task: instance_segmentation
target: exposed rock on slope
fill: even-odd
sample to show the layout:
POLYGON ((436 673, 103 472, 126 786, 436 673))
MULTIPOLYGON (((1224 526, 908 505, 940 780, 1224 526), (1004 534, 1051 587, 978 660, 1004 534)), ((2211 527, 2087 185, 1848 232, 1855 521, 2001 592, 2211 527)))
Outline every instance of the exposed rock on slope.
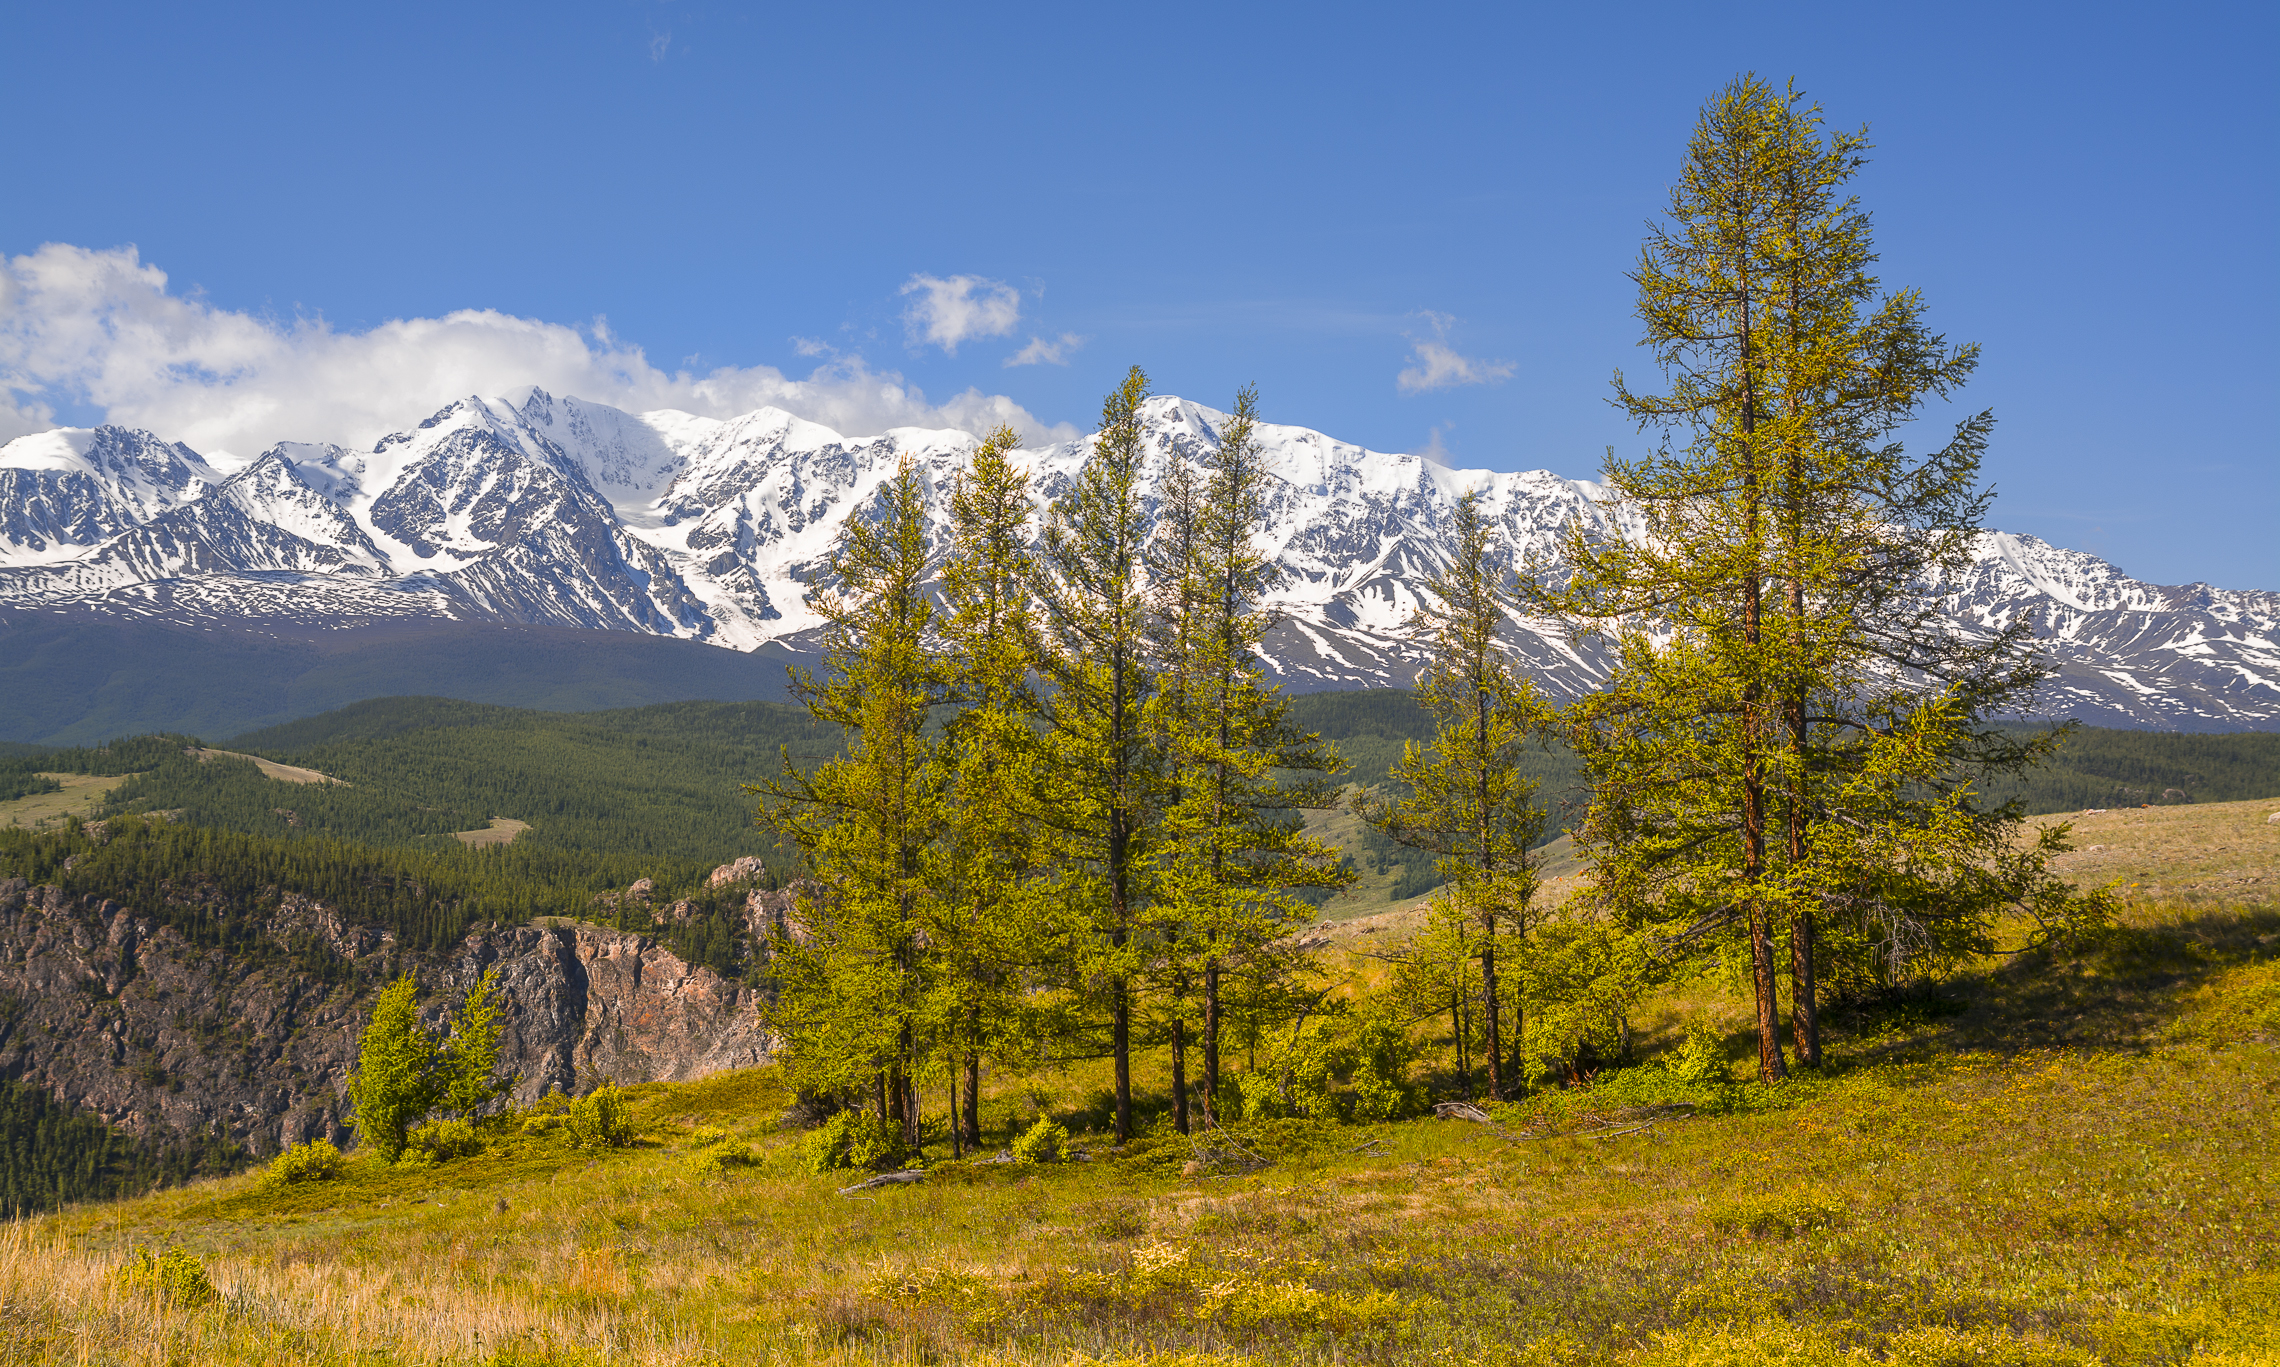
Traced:
POLYGON ((173 928, 135 917, 115 902, 0 880, 0 1077, 31 1083, 132 1133, 216 1131, 261 1153, 314 1136, 346 1139, 344 1092, 373 992, 402 971, 419 975, 428 1013, 440 1018, 486 968, 496 968, 506 1009, 501 1055, 522 1101, 595 1075, 621 1083, 683 1079, 766 1061, 769 1047, 751 990, 684 962, 651 939, 585 924, 471 930, 449 953, 423 959, 398 952, 390 935, 346 922, 330 907, 288 894, 268 917, 268 942, 292 951, 242 956, 192 945, 173 928))

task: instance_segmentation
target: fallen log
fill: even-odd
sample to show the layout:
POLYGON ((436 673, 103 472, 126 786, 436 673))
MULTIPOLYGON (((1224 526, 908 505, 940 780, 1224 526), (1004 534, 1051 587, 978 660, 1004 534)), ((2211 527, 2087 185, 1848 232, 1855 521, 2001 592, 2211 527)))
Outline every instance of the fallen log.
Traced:
POLYGON ((846 1188, 839 1189, 838 1194, 844 1195, 889 1185, 916 1183, 925 1176, 924 1170, 906 1170, 883 1174, 846 1188))
POLYGON ((1468 1102, 1459 1101, 1438 1102, 1434 1107, 1435 1116, 1444 1119, 1462 1119, 1501 1128, 1500 1124, 1484 1111, 1468 1102))

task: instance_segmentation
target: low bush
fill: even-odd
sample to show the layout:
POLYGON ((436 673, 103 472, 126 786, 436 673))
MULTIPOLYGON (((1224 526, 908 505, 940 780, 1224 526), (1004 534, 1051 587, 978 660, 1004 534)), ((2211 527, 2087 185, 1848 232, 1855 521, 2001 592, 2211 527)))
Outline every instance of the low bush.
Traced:
POLYGON ((1058 1163, 1066 1159, 1069 1134, 1065 1127, 1047 1118, 1040 1118, 1032 1127, 1014 1140, 1011 1150, 1015 1159, 1022 1164, 1058 1163))
POLYGON ((632 1143, 632 1129, 629 1111, 621 1089, 614 1086, 604 1086, 570 1104, 564 1123, 574 1147, 585 1149, 622 1148, 632 1143))
POLYGON ((1850 1213, 1845 1203, 1834 1195, 1809 1189, 1775 1193, 1739 1200, 1712 1211, 1711 1226, 1721 1231, 1753 1234, 1775 1234, 1785 1237, 1842 1224, 1850 1213))
POLYGON ((425 1166, 473 1156, 481 1151, 481 1141, 472 1124, 465 1120, 447 1120, 426 1123, 410 1131, 407 1137, 404 1160, 425 1166))
POLYGON ((802 1154, 811 1170, 819 1174, 840 1170, 882 1170, 898 1166, 908 1154, 899 1128, 865 1111, 842 1111, 828 1118, 802 1141, 802 1154))
POLYGON ((262 1174, 261 1184, 266 1187, 279 1187, 293 1184, 327 1182, 339 1179, 346 1171, 346 1158, 335 1145, 326 1140, 313 1140, 284 1149, 262 1174))
POLYGON ((119 1274, 121 1284, 128 1290, 153 1294, 179 1307, 198 1307, 217 1300, 219 1296, 201 1262, 186 1250, 176 1246, 157 1253, 148 1248, 137 1248, 133 1256, 119 1274))

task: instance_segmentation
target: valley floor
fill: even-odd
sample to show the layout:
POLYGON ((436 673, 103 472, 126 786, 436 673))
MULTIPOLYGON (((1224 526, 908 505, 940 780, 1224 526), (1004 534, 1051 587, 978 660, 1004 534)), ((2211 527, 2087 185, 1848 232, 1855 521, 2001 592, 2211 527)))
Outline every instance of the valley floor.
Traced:
MULTIPOLYGON (((2280 1362, 2280 912, 2138 905, 2126 926, 2067 956, 2026 955, 1850 1022, 1825 1071, 1771 1089, 1735 1082, 1680 1089, 1657 1063, 1501 1111, 1502 1127, 1425 1119, 1367 1128, 1273 1121, 1237 1131, 1267 1167, 1229 1166, 1164 1131, 1123 1149, 1081 1134, 1090 1161, 1053 1166, 949 1163, 941 1150, 923 1183, 840 1194, 855 1177, 807 1172, 771 1069, 636 1089, 637 1144, 611 1153, 577 1152, 553 1134, 496 1133, 483 1154, 420 1170, 355 1163, 340 1181, 269 1189, 252 1174, 14 1223, 0 1233, 0 1359, 10 1363, 259 1363, 716 1364, 753 1362, 1735 1364, 2239 1364, 2280 1362), (172 1294, 121 1280, 138 1251, 180 1246, 172 1294)), ((988 1117, 993 1145, 1037 1110, 1063 1110, 1051 1090, 1006 1088, 988 1117)))

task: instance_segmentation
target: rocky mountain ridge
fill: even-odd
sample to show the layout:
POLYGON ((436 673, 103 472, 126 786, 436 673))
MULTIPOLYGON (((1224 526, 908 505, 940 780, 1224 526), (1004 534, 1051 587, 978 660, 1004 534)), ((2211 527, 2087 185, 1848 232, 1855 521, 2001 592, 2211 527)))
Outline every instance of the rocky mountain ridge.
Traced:
MULTIPOLYGON (((467 397, 365 451, 285 442, 234 471, 155 435, 110 427, 45 432, 0 447, 0 607, 104 615, 223 630, 264 623, 327 631, 418 621, 496 622, 650 633, 749 651, 763 644, 811 650, 821 622, 806 601, 846 520, 874 514, 881 487, 906 461, 926 483, 938 546, 950 483, 975 443, 965 432, 901 429, 851 438, 772 407, 723 421, 672 411, 637 414, 535 390, 513 399, 467 397)), ((1592 484, 1552 474, 1455 471, 1416 456, 1369 451, 1302 427, 1266 425, 1259 432, 1275 479, 1260 543, 1285 574, 1271 602, 1283 619, 1265 644, 1271 667, 1295 690, 1406 684, 1424 656, 1407 624, 1430 574, 1447 561, 1451 510, 1462 492, 1478 490, 1513 566, 1544 561, 1568 520, 1617 534, 1592 484)), ((1964 630, 1988 630, 2028 612, 2056 671, 2039 711, 2109 725, 2195 729, 2280 728, 2280 593, 2141 584, 2094 556, 1995 531, 1944 602, 1964 630)), ((1604 677, 1604 660, 1550 623, 1514 619, 1507 645, 1554 694, 1574 696, 1604 677)), ((1161 396, 1142 411, 1152 461, 1146 497, 1171 457, 1193 458, 1216 444, 1224 413, 1161 396)), ((1086 438, 1024 453, 1041 504, 1065 490, 1090 449, 1086 438)))

